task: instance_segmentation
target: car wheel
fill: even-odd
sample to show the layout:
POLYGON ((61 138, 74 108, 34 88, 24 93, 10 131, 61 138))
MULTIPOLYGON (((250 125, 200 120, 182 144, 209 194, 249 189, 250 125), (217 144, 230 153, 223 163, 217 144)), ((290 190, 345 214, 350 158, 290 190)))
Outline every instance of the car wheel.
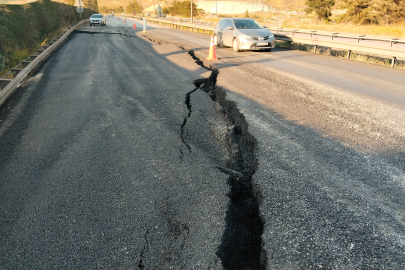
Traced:
POLYGON ((90 26, 93 26, 91 23, 90 26))
POLYGON ((232 47, 235 52, 239 52, 240 51, 239 46, 239 42, 237 38, 236 38, 233 40, 232 47))
POLYGON ((217 35, 214 35, 214 44, 217 48, 218 47, 220 46, 219 42, 218 37, 217 35))

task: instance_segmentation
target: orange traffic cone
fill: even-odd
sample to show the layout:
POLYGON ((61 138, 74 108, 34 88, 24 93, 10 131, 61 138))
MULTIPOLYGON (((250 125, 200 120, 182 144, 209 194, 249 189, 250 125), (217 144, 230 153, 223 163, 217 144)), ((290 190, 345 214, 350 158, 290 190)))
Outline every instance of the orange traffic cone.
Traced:
POLYGON ((213 36, 211 36, 211 40, 210 45, 209 55, 207 59, 208 60, 218 60, 218 58, 216 58, 215 47, 213 39, 213 36))
POLYGON ((136 23, 134 21, 133 29, 136 29, 136 23))

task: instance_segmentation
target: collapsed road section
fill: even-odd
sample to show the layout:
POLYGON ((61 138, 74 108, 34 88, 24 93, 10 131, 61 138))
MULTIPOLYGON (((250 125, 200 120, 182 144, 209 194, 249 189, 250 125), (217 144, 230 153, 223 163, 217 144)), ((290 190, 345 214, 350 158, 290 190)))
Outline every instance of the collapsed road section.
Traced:
MULTIPOLYGON (((265 257, 262 253, 262 244, 261 237, 263 230, 263 223, 259 215, 259 207, 257 198, 259 191, 253 189, 252 177, 257 168, 257 160, 255 156, 255 152, 257 147, 257 140, 248 132, 248 125, 243 114, 240 113, 235 103, 227 100, 225 91, 216 85, 217 78, 219 74, 218 70, 212 68, 212 72, 209 78, 195 80, 194 83, 197 88, 186 94, 185 104, 187 105, 189 112, 181 128, 183 134, 186 123, 192 112, 191 97, 196 90, 200 89, 207 93, 217 104, 216 108, 218 113, 222 115, 227 124, 228 131, 225 138, 218 138, 223 144, 227 153, 226 163, 226 167, 217 166, 220 171, 229 175, 228 182, 231 188, 229 195, 230 201, 226 215, 226 222, 227 226, 224 233, 221 244, 218 248, 217 255, 221 259, 223 267, 228 270, 235 269, 265 269, 265 257)), ((197 57, 191 49, 189 53, 198 64, 204 66, 203 62, 197 57)), ((183 141, 190 151, 190 145, 185 142, 182 135, 183 141)))
POLYGON ((255 149, 256 143, 248 134, 244 121, 232 105, 225 103, 224 94, 219 91, 210 91, 210 96, 202 90, 215 88, 216 72, 208 71, 212 76, 207 80, 207 70, 194 62, 186 51, 174 46, 161 46, 136 38, 114 34, 93 35, 76 32, 66 44, 52 55, 6 104, 0 115, 0 207, 0 264, 7 269, 18 269, 22 266, 34 269, 58 266, 73 269, 83 268, 152 269, 237 269, 243 265, 255 270, 260 263, 260 238, 248 231, 261 232, 240 221, 242 217, 255 216, 254 205, 248 183, 255 170, 255 157, 245 152, 255 149), (245 248, 246 256, 236 258, 232 256, 235 242, 245 248), (254 253, 249 253, 253 244, 257 247, 254 253), (178 157, 179 149, 183 149, 183 157, 178 157), (248 187, 242 192, 238 185, 248 187), (197 78, 195 84, 189 78, 197 78))
MULTIPOLYGON (((185 99, 185 103, 188 109, 188 113, 181 126, 181 139, 189 151, 191 151, 190 145, 185 138, 185 130, 187 122, 192 114, 192 94, 199 90, 206 92, 217 105, 216 108, 217 112, 222 115, 227 125, 227 132, 225 138, 217 138, 222 142, 227 154, 225 165, 227 167, 217 166, 218 170, 229 175, 228 182, 232 191, 228 194, 230 201, 226 215, 226 222, 227 226, 224 233, 221 244, 218 248, 217 255, 221 259, 223 267, 228 270, 235 269, 265 269, 266 263, 266 257, 262 248, 262 242, 261 237, 263 230, 263 223, 259 215, 259 206, 257 198, 261 192, 253 187, 252 178, 257 168, 257 160, 255 154, 257 146, 257 140, 248 132, 248 125, 244 116, 238 109, 236 103, 227 100, 225 91, 216 85, 219 74, 218 70, 207 65, 200 58, 196 56, 193 50, 187 49, 177 44, 173 44, 185 50, 186 50, 197 64, 211 71, 210 77, 203 79, 193 80, 196 88, 186 94, 185 99)), ((172 44, 169 42, 163 42, 154 38, 149 38, 150 41, 160 44, 172 44)))
MULTIPOLYGON (((345 123, 357 123, 356 131, 365 119, 363 113, 351 118, 349 112, 363 108, 365 113, 370 114, 368 107, 356 106, 355 97, 346 91, 324 87, 307 78, 303 79, 247 61, 256 54, 247 52, 242 60, 231 51, 223 48, 217 68, 203 68, 194 51, 181 49, 177 46, 151 43, 135 35, 90 35, 77 32, 23 85, 1 110, 0 117, 0 265, 6 269, 30 268, 105 269, 268 269, 277 270, 296 269, 404 269, 404 180, 402 140, 394 152, 364 153, 344 145, 334 137, 326 136, 318 129, 291 121, 275 109, 297 112, 293 116, 328 112, 328 125, 336 126, 335 132, 342 133, 346 130, 335 117, 343 114, 345 123), (275 111, 266 107, 256 99, 264 96, 269 104, 275 111)), ((375 120, 370 126, 382 140, 393 125, 400 131, 399 118, 383 117, 390 120, 385 127, 375 120)), ((378 104, 373 108, 396 109, 395 105, 358 97, 365 104, 378 104)), ((111 22, 105 29, 119 27, 111 22)), ((323 69, 309 61, 304 64, 323 69)))
MULTIPOLYGON (((325 64, 321 56, 307 59, 301 54, 288 51, 279 51, 269 54, 246 52, 237 56, 228 48, 219 48, 217 54, 220 61, 215 63, 221 74, 217 79, 217 84, 227 91, 227 99, 236 103, 250 125, 249 130, 257 140, 259 146, 255 153, 260 165, 253 176, 254 190, 261 190, 258 195, 261 217, 264 223, 262 238, 262 256, 266 262, 266 269, 362 269, 404 269, 405 264, 403 236, 405 232, 403 204, 404 198, 404 165, 405 155, 403 141, 403 74, 383 68, 354 63, 353 68, 339 67, 338 63, 325 64), (341 74, 357 78, 341 83, 341 74), (356 88, 360 85, 373 91, 358 93, 356 88), (309 68, 307 74, 295 71, 304 65, 309 68), (313 75, 310 70, 317 70, 318 77, 313 75)), ((177 38, 175 30, 162 29, 148 35, 159 35, 160 43, 178 43, 199 53, 208 51, 201 48, 201 41, 193 34, 186 34, 190 39, 177 38)), ((231 170, 236 177, 239 172, 231 170)))

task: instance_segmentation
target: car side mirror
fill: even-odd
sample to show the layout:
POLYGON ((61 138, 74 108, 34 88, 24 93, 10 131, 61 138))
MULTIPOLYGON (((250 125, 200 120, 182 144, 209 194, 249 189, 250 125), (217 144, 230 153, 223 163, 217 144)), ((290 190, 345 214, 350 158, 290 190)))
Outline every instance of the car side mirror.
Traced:
POLYGON ((263 26, 263 28, 267 28, 267 26, 263 26))
POLYGON ((231 27, 227 27, 228 30, 233 30, 233 28, 231 27))

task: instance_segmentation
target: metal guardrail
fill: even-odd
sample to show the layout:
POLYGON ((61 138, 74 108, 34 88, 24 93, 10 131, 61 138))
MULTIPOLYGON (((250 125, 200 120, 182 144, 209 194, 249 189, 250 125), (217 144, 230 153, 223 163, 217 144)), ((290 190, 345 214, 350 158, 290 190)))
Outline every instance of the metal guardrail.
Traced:
POLYGON ((277 40, 307 44, 317 46, 329 47, 338 49, 380 55, 393 58, 394 62, 396 58, 400 58, 405 59, 405 39, 386 37, 349 34, 343 34, 331 32, 323 32, 312 30, 286 29, 287 28, 268 28, 275 36, 277 40))
POLYGON ((89 20, 85 20, 73 25, 70 29, 60 36, 59 35, 56 39, 44 46, 43 45, 44 50, 38 51, 38 55, 33 55, 28 58, 16 67, 23 65, 23 69, 13 68, 10 72, 14 74, 14 79, 0 79, 0 106, 13 94, 21 82, 34 68, 38 64, 44 59, 67 37, 75 30, 84 23, 85 23, 89 20))
MULTIPOLYGON (((179 22, 175 22, 174 20, 165 19, 161 19, 150 17, 143 17, 141 18, 145 18, 146 20, 156 24, 172 27, 172 28, 202 33, 208 34, 212 35, 214 31, 214 27, 201 24, 195 24, 179 22)), ((141 17, 138 17, 135 16, 135 18, 139 18, 140 19, 141 17)))

